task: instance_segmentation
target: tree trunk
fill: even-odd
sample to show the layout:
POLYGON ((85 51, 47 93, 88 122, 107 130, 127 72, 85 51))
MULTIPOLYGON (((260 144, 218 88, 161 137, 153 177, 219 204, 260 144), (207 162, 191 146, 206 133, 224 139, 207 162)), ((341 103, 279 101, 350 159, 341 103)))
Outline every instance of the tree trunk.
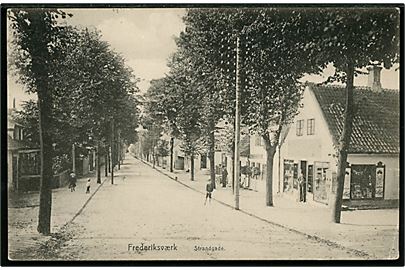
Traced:
POLYGON ((343 193, 345 176, 347 160, 347 153, 350 143, 350 139, 352 131, 353 114, 353 94, 354 68, 354 64, 349 62, 346 73, 347 74, 346 91, 346 100, 344 116, 343 121, 343 129, 340 140, 338 152, 337 182, 336 192, 335 194, 331 193, 330 199, 331 213, 331 221, 335 223, 340 223, 341 215, 341 210, 343 193))
POLYGON ((191 166, 190 170, 191 176, 191 181, 194 181, 194 156, 191 156, 191 166))
POLYGON ((235 189, 235 183, 234 168, 234 154, 232 154, 231 157, 231 165, 232 163, 231 170, 231 175, 232 179, 231 177, 232 181, 231 179, 232 192, 234 193, 235 189))
POLYGON ((108 173, 111 173, 111 153, 110 146, 108 146, 107 154, 108 164, 108 173))
POLYGON ((105 165, 104 163, 105 173, 105 177, 109 176, 108 175, 108 165, 109 167, 108 162, 109 164, 108 155, 108 148, 104 149, 106 150, 106 152, 104 156, 104 161, 105 165))
POLYGON ((122 147, 121 146, 120 135, 120 131, 118 131, 118 135, 117 150, 117 162, 118 170, 120 170, 121 160, 121 151, 122 147))
POLYGON ((110 150, 111 158, 110 156, 111 162, 111 184, 114 184, 114 175, 115 157, 115 127, 114 118, 112 118, 111 125, 111 152, 110 150))
POLYGON ((41 161, 40 172, 41 177, 40 180, 40 191, 39 214, 37 231, 45 235, 49 235, 51 231, 51 218, 52 196, 52 181, 53 177, 52 162, 53 164, 52 158, 53 154, 52 149, 52 136, 51 132, 52 128, 51 122, 52 118, 51 114, 52 106, 51 94, 47 87, 47 82, 41 84, 38 93, 39 117, 39 126, 40 148, 40 157, 41 161))
POLYGON ((174 137, 171 137, 170 142, 170 172, 173 172, 173 158, 174 152, 173 154, 174 146, 174 137))
POLYGON ((271 145, 269 140, 268 139, 264 139, 265 143, 266 155, 266 206, 273 206, 273 165, 274 157, 276 150, 276 146, 271 145))
POLYGON ((100 159, 100 146, 99 142, 97 142, 96 151, 96 173, 97 183, 100 184, 101 184, 101 176, 100 159))

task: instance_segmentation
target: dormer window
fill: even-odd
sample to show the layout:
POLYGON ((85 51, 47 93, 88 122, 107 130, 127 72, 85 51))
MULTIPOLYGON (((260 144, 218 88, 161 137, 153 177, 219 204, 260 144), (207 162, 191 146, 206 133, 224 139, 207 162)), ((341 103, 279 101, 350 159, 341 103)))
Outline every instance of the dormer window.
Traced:
POLYGON ((315 133, 315 119, 308 119, 307 122, 307 135, 314 135, 315 133))
POLYGON ((296 135, 298 136, 302 136, 303 134, 304 124, 304 120, 297 120, 296 125, 296 135))

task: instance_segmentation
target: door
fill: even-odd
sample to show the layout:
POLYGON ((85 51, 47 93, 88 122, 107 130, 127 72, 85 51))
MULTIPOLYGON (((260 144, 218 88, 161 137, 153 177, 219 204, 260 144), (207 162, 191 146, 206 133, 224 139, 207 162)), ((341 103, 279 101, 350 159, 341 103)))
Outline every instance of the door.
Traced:
POLYGON ((175 163, 175 169, 182 170, 184 170, 184 157, 181 157, 179 155, 175 163))
POLYGON ((312 193, 313 191, 313 165, 308 165, 307 182, 307 191, 308 193, 312 193))
POLYGON ((328 178, 327 173, 329 167, 329 163, 325 162, 315 162, 314 165, 314 182, 313 189, 314 199, 315 201, 327 204, 328 202, 328 197, 330 189, 330 185, 331 179, 328 178))

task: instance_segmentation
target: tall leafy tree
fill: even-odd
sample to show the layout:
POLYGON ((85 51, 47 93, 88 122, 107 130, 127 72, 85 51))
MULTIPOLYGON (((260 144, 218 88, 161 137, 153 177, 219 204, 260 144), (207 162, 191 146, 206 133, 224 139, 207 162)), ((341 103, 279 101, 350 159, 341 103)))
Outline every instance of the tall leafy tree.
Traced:
POLYGON ((201 139, 202 137, 202 119, 203 105, 201 101, 201 93, 197 92, 198 87, 196 79, 193 75, 193 68, 190 64, 189 56, 180 49, 172 56, 170 63, 169 61, 170 72, 167 77, 169 84, 168 84, 175 98, 172 100, 175 102, 176 112, 175 121, 179 137, 182 141, 182 150, 190 159, 191 165, 190 172, 191 180, 194 181, 194 159, 205 150, 204 144, 201 139))
POLYGON ((207 147, 210 166, 210 177, 212 185, 215 187, 215 130, 219 120, 225 115, 233 110, 232 103, 224 93, 224 86, 221 82, 220 72, 218 72, 218 59, 220 59, 220 51, 218 46, 222 41, 224 29, 227 29, 226 20, 227 14, 215 9, 205 10, 193 9, 189 9, 183 19, 187 27, 181 34, 177 41, 177 46, 189 59, 188 64, 192 67, 191 71, 195 82, 195 86, 192 90, 199 94, 202 103, 201 122, 201 127, 204 131, 204 140, 207 147))
POLYGON ((9 17, 13 33, 15 37, 13 46, 16 50, 14 57, 14 63, 17 68, 19 77, 21 82, 26 85, 29 92, 37 93, 38 98, 39 116, 39 131, 41 155, 41 173, 40 196, 39 218, 37 231, 46 235, 50 233, 51 209, 52 198, 51 193, 51 183, 53 175, 52 168, 52 160, 53 156, 52 145, 53 111, 52 112, 53 100, 52 92, 53 87, 49 80, 49 75, 52 74, 52 60, 57 54, 58 34, 61 29, 55 21, 58 16, 66 17, 66 13, 61 10, 36 8, 37 9, 16 9, 10 10, 9 17))
POLYGON ((331 62, 336 69, 335 75, 331 77, 329 81, 338 80, 346 84, 346 96, 343 116, 343 126, 337 151, 337 184, 336 193, 332 195, 330 202, 331 208, 331 222, 341 223, 341 209, 345 174, 355 109, 353 99, 354 85, 353 87, 354 77, 358 70, 372 64, 382 65, 386 68, 390 68, 395 63, 399 61, 400 19, 399 9, 394 8, 329 8, 308 12, 317 23, 312 25, 308 30, 311 34, 311 38, 307 43, 315 60, 322 64, 331 62))
MULTIPOLYGON (((118 138, 127 143, 134 141, 135 129, 139 112, 137 108, 138 103, 135 96, 137 79, 134 75, 132 70, 126 66, 123 58, 112 50, 108 43, 101 41, 101 35, 96 31, 82 30, 67 26, 59 26, 56 21, 59 16, 66 17, 66 13, 56 10, 35 9, 13 10, 10 14, 14 36, 14 48, 12 56, 13 63, 21 82, 26 85, 28 90, 38 94, 39 135, 41 144, 41 193, 38 231, 48 235, 50 231, 51 189, 53 163, 58 162, 70 156, 69 150, 72 144, 79 144, 88 143, 91 138, 97 142, 97 146, 104 145, 106 149, 111 142, 112 137, 118 138), (111 130, 111 124, 114 119, 116 130, 111 130), (52 149, 56 142, 56 149, 52 149)), ((35 107, 33 103, 25 108, 25 115, 35 107)), ((118 158, 121 147, 115 147, 116 151, 113 156, 118 158)), ((99 165, 98 170, 98 178, 100 178, 99 165)))
POLYGON ((180 136, 175 120, 177 116, 178 109, 176 106, 176 96, 172 90, 169 78, 165 77, 160 79, 154 80, 151 81, 151 85, 146 94, 145 93, 145 97, 147 101, 145 105, 145 112, 158 123, 163 126, 165 131, 170 135, 170 163, 169 167, 171 172, 173 172, 173 154, 174 142, 175 138, 180 136))
POLYGON ((187 49, 192 50, 194 59, 208 59, 211 72, 203 73, 209 77, 205 78, 199 74, 194 75, 204 85, 208 80, 216 81, 216 89, 220 96, 225 113, 230 117, 234 116, 236 79, 240 80, 241 94, 242 123, 246 125, 252 132, 256 132, 264 139, 267 156, 266 205, 273 206, 272 193, 273 158, 277 148, 282 127, 290 122, 296 113, 302 90, 298 81, 306 72, 319 72, 323 66, 308 60, 308 51, 302 38, 301 29, 305 29, 309 17, 296 13, 290 9, 253 9, 217 9, 189 10, 186 16, 186 32, 196 31, 200 39, 196 38, 184 41, 190 46, 182 46, 187 49), (236 56, 239 52, 239 70, 240 77, 236 78, 236 56), (237 39, 239 39, 239 51, 237 52, 237 39))

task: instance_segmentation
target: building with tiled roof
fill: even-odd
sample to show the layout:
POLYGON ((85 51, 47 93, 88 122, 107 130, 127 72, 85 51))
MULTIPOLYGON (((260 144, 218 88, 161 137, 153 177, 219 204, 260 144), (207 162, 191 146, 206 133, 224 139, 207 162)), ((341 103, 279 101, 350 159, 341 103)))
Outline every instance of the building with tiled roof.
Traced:
MULTIPOLYGON (((400 141, 400 119, 399 90, 383 89, 379 80, 379 73, 381 69, 373 67, 369 69, 369 87, 354 87, 354 113, 353 126, 348 153, 348 163, 343 196, 345 203, 352 205, 364 203, 377 205, 387 201, 397 202, 399 195, 399 163, 400 141)), ((312 201, 328 204, 331 193, 336 191, 337 151, 342 130, 345 101, 345 86, 327 86, 308 83, 304 92, 302 106, 289 129, 279 152, 278 170, 274 171, 280 182, 273 185, 281 187, 279 191, 297 200, 299 191, 297 179, 301 171, 305 178, 306 201, 312 201)))
MULTIPOLYGON (((399 90, 382 89, 379 91, 373 91, 369 88, 365 87, 360 88, 356 87, 354 91, 355 109, 355 115, 353 121, 353 128, 350 142, 349 153, 394 153, 398 154, 400 149, 399 122, 399 90)), ((311 84, 309 86, 314 94, 320 106, 333 138, 334 144, 337 146, 343 126, 343 119, 345 96, 345 88, 337 86, 322 86, 311 84)))

